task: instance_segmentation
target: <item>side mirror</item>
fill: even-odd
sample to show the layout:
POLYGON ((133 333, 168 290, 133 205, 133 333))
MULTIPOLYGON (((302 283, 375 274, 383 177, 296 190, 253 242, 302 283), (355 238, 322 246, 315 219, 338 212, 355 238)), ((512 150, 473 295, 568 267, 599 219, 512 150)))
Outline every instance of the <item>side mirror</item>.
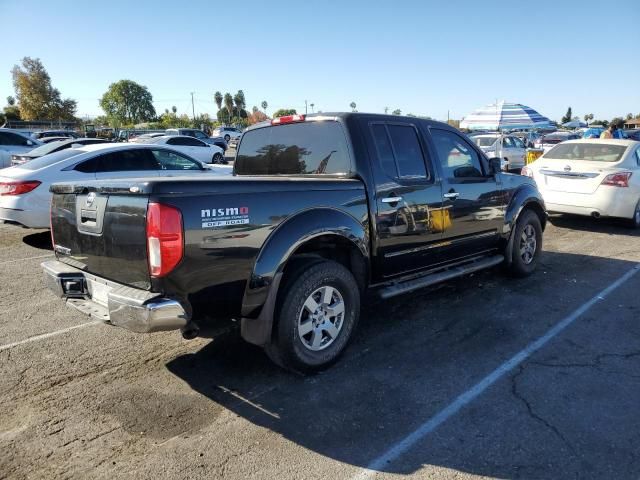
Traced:
POLYGON ((489 159, 489 171, 491 175, 495 175, 501 172, 501 168, 502 160, 497 157, 493 157, 489 159))
POLYGON ((27 140, 26 142, 27 146, 33 146, 36 144, 31 140, 27 140))

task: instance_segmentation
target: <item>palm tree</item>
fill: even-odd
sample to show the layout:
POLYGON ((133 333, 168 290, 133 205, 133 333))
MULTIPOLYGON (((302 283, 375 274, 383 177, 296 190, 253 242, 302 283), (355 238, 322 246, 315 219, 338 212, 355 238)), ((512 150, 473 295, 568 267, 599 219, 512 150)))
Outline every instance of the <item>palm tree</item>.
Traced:
POLYGON ((234 103, 233 98, 229 93, 225 93, 224 98, 224 104, 226 109, 228 113, 228 119, 230 120, 233 113, 233 109, 234 103))
POLYGON ((312 111, 313 114, 314 112, 314 103, 312 103, 310 104, 312 111))
POLYGON ((266 115, 266 109, 268 108, 268 104, 266 100, 263 100, 261 104, 261 106, 263 110, 265 113, 266 115))
POLYGON ((356 103, 352 101, 350 104, 350 106, 353 112, 357 111, 356 110, 356 103))
POLYGON ((214 99, 219 111, 222 107, 223 97, 220 91, 216 91, 214 95, 214 99))
POLYGON ((177 112, 177 108, 176 106, 172 106, 171 111, 172 109, 173 114, 176 114, 177 112))

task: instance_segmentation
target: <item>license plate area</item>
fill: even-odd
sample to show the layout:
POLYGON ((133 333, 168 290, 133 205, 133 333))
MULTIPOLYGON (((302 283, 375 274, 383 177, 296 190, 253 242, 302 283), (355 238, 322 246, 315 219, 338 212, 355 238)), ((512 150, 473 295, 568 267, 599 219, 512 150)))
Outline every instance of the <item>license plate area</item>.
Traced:
POLYGON ((93 301, 99 304, 104 306, 108 306, 108 295, 112 288, 106 284, 96 281, 92 279, 87 279, 87 285, 90 296, 93 301))

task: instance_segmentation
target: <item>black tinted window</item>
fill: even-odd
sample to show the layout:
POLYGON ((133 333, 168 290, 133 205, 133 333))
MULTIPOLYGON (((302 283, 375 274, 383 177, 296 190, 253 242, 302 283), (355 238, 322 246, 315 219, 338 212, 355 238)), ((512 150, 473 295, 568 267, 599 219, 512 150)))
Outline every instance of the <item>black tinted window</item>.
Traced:
POLYGON ((95 173, 99 159, 97 158, 92 158, 92 159, 82 162, 78 164, 74 167, 74 170, 85 173, 95 173))
POLYGON ((202 170, 201 166, 192 160, 185 157, 175 152, 164 150, 154 150, 152 154, 162 170, 202 170))
POLYGON ((478 155, 471 145, 460 136, 453 132, 436 129, 431 129, 431 134, 439 160, 442 166, 444 178, 453 178, 482 177, 482 171, 480 159, 478 155))
POLYGON ((240 175, 288 175, 311 174, 345 174, 351 171, 350 161, 345 136, 339 123, 331 121, 297 123, 256 129, 246 132, 240 145, 235 164, 235 172, 240 175))
POLYGON ((23 146, 27 146, 28 139, 19 135, 9 132, 0 132, 0 145, 23 146))
POLYGON ((428 176, 426 168, 424 154, 420 145, 418 133, 414 126, 410 125, 378 124, 373 124, 371 127, 381 166, 387 175, 393 178, 427 178, 428 176))
POLYGON ((159 166, 152 153, 145 148, 140 150, 127 150, 110 153, 99 157, 97 172, 133 171, 142 170, 158 170, 159 166))
POLYGON ((166 143, 169 145, 186 145, 185 141, 185 137, 178 137, 174 138, 168 139, 166 143))
POLYGON ((191 137, 184 137, 184 139, 182 145, 191 146, 205 147, 208 145, 207 144, 195 138, 191 137))

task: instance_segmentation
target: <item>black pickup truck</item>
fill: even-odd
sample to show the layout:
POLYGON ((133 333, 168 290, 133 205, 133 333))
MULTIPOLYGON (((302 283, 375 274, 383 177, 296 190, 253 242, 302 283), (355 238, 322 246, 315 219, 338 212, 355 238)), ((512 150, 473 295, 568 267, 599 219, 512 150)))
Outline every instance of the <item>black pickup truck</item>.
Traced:
POLYGON ((197 335, 201 319, 222 318, 239 320, 243 339, 263 347, 277 364, 299 371, 313 371, 330 365, 343 351, 356 328, 363 292, 371 290, 386 298, 502 263, 516 276, 529 275, 536 267, 546 220, 545 205, 531 178, 500 172, 500 159, 488 159, 468 138, 447 124, 408 117, 352 113, 285 116, 247 130, 238 146, 233 178, 170 178, 119 179, 52 186, 51 227, 57 260, 43 263, 47 285, 73 307, 107 322, 139 333, 181 329, 186 339, 197 335))

